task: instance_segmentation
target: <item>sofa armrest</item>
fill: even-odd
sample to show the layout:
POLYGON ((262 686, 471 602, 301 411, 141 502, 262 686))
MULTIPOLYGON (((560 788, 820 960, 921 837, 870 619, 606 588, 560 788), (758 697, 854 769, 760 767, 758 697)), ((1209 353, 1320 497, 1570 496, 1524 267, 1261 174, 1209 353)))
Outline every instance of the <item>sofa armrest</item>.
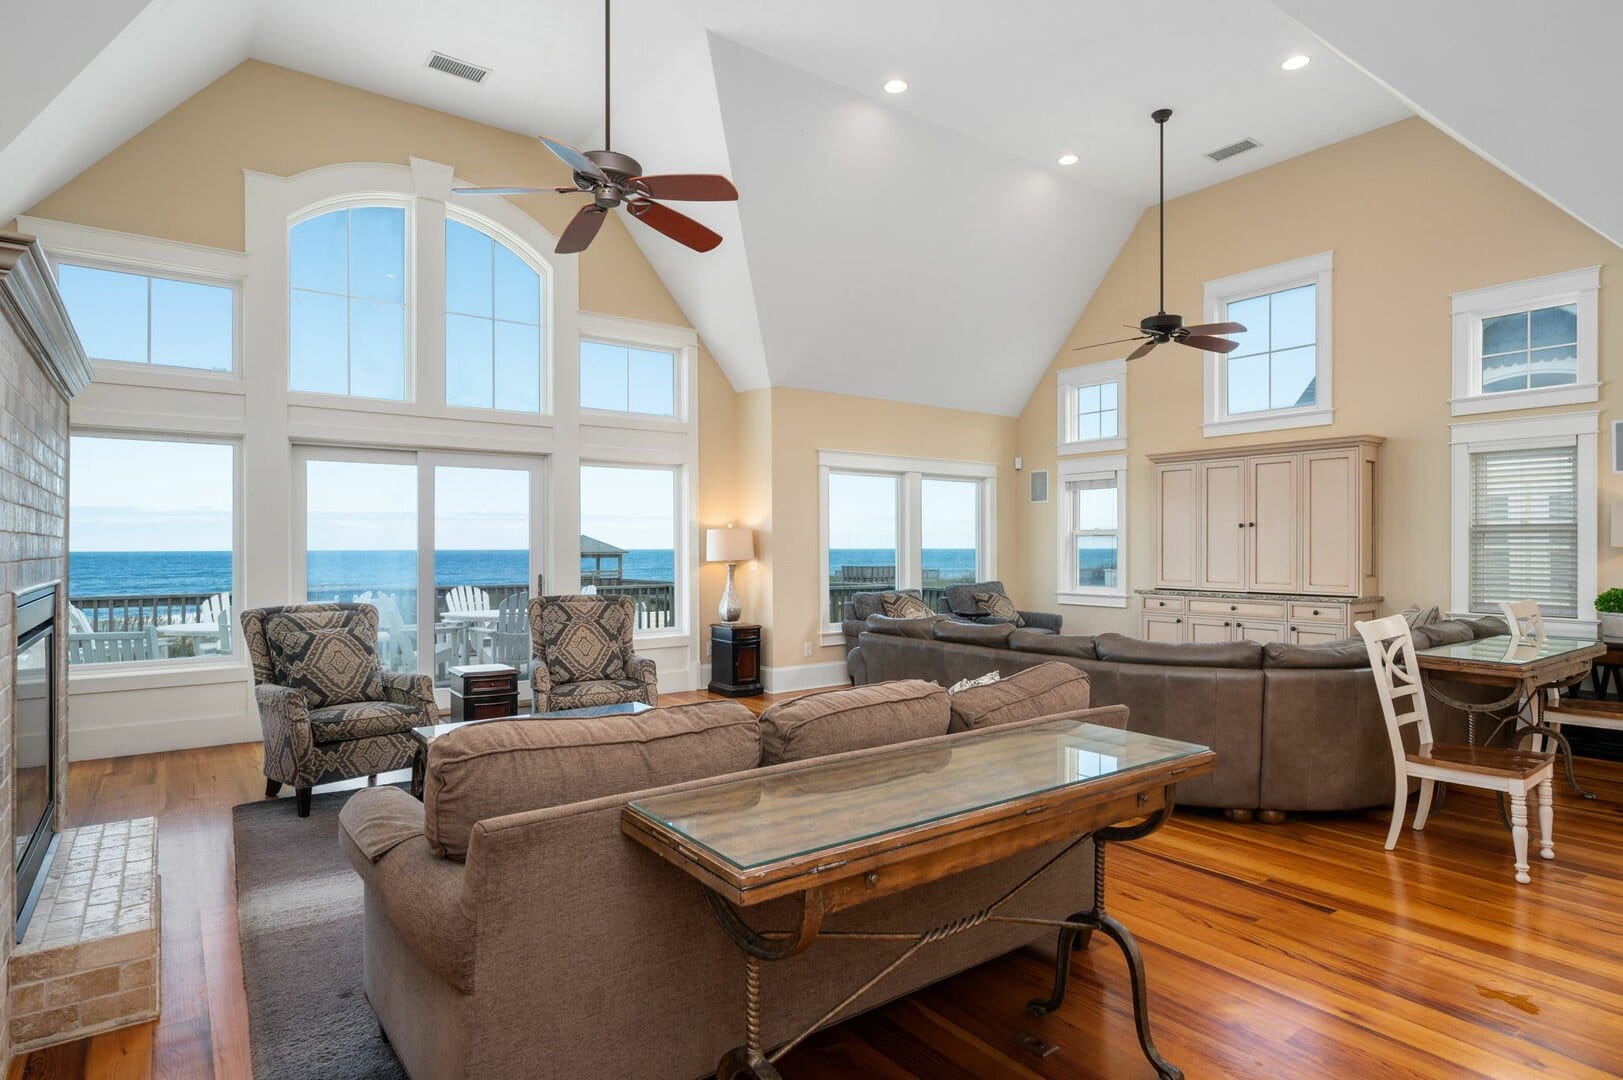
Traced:
POLYGON ((627 677, 642 684, 645 704, 657 705, 658 689, 658 677, 657 666, 654 660, 632 653, 627 661, 627 677))
POLYGON ((438 709, 435 699, 432 679, 426 674, 386 672, 382 676, 385 701, 395 704, 415 705, 437 713, 438 709))
POLYGON ((854 686, 866 685, 867 681, 867 663, 860 646, 850 649, 847 658, 847 669, 849 678, 854 686))
POLYGON ((1046 612, 1020 611, 1020 615, 1024 621, 1027 628, 1052 631, 1057 634, 1063 629, 1063 615, 1058 613, 1046 612))
POLYGON ((264 758, 266 775, 285 783, 296 784, 299 767, 313 751, 314 742, 309 721, 308 701, 301 690, 269 683, 262 683, 253 687, 266 747, 264 758))
POLYGON ((415 836, 424 835, 424 805, 401 789, 394 787, 365 788, 350 798, 341 809, 339 814, 340 828, 369 863, 375 863, 401 843, 415 836))

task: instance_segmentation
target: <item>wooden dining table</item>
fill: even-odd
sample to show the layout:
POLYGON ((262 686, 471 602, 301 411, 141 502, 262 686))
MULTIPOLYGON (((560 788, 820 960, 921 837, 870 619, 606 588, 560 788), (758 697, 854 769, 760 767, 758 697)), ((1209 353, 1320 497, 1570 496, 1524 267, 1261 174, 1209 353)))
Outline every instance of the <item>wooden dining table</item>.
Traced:
POLYGON ((1606 654, 1607 644, 1598 640, 1549 637, 1544 640, 1514 638, 1507 634, 1416 650, 1416 658, 1422 672, 1442 681, 1504 688, 1507 692, 1501 700, 1478 703, 1457 700, 1431 683, 1426 691, 1435 698, 1466 713, 1468 743, 1477 744, 1477 716, 1506 717, 1506 713, 1527 714, 1520 733, 1533 732, 1533 749, 1543 750, 1548 742, 1556 743, 1564 757, 1567 777, 1570 785, 1586 799, 1596 798, 1579 784, 1574 773, 1571 749, 1558 728, 1545 721, 1545 691, 1582 681, 1596 660, 1606 654))

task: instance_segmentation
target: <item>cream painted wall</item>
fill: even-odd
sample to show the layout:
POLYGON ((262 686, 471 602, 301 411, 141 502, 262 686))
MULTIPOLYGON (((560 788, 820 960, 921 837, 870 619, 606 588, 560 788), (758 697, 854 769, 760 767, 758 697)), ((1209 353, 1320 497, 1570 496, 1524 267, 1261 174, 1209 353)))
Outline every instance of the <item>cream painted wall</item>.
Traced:
POLYGON ((1022 494, 1013 467, 1016 422, 1011 418, 794 389, 755 392, 771 395, 772 551, 773 581, 771 639, 767 644, 768 665, 776 667, 843 661, 843 646, 821 646, 823 600, 819 594, 821 545, 818 451, 831 450, 998 464, 998 572, 1014 596, 1024 605, 1027 575, 1016 540, 1022 494), (810 643, 812 656, 805 656, 805 644, 810 643))
MULTIPOLYGON (((1415 602, 1448 604, 1450 508, 1451 293, 1601 264, 1600 359, 1602 425, 1623 399, 1613 384, 1623 370, 1623 251, 1418 118, 1409 119, 1168 203, 1168 309, 1202 321, 1203 281, 1333 249, 1334 425, 1206 440, 1203 436, 1202 353, 1168 346, 1131 365, 1128 379, 1129 575, 1132 588, 1151 587, 1153 453, 1349 434, 1385 435, 1377 495, 1379 580, 1390 610, 1415 602)), ((1156 309, 1156 234, 1154 209, 1142 219, 1018 419, 1017 449, 1031 467, 1052 467, 1056 456, 1056 370, 1122 355, 1112 348, 1073 352, 1072 347, 1121 336, 1121 327, 1156 309)), ((1022 500, 1013 504, 1032 603, 1053 595, 1056 582, 1056 501, 1034 506, 1022 500)), ((1623 581, 1623 559, 1608 544, 1605 506, 1623 496, 1623 482, 1607 465, 1610 439, 1602 436, 1600 586, 1623 581)), ((1137 604, 1125 610, 1066 606, 1067 630, 1137 632, 1137 604)))

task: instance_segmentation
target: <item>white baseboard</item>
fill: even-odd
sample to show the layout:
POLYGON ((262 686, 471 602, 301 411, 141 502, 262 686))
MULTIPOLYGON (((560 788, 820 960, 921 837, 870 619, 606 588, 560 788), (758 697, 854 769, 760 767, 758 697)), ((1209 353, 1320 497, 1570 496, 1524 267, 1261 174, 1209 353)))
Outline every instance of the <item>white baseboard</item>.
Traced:
POLYGON ((116 724, 93 726, 70 722, 69 741, 70 760, 81 761, 238 743, 260 741, 262 734, 257 715, 222 713, 217 715, 194 716, 176 719, 124 720, 116 724))
POLYGON ((764 668, 762 673, 765 690, 770 693, 778 693, 841 686, 849 683, 849 675, 846 660, 825 663, 764 668))

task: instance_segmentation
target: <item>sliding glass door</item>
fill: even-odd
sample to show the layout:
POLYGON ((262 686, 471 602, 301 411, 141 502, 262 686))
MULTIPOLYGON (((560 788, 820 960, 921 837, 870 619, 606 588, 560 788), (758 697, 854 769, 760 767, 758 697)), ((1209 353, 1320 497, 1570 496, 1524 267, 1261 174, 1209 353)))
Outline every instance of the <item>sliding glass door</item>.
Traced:
POLYGON ((504 662, 520 669, 521 694, 526 692, 530 653, 526 609, 543 560, 541 497, 542 471, 539 459, 469 454, 359 450, 301 447, 295 501, 303 514, 298 586, 309 599, 372 603, 380 613, 379 656, 387 670, 429 672, 439 687, 447 687, 452 666, 504 662))

